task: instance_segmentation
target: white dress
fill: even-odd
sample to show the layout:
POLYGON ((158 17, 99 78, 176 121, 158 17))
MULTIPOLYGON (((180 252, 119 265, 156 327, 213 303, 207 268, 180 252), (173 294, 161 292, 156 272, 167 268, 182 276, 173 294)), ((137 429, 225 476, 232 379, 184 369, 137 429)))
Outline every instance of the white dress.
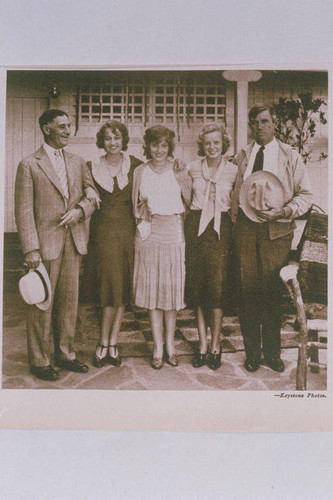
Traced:
POLYGON ((172 169, 157 175, 147 164, 142 174, 139 193, 140 199, 145 199, 152 215, 151 226, 151 232, 148 238, 143 241, 137 229, 135 241, 134 286, 135 305, 148 309, 179 310, 185 307, 184 300, 185 272, 185 245, 183 223, 184 206, 181 197, 181 190, 172 169))

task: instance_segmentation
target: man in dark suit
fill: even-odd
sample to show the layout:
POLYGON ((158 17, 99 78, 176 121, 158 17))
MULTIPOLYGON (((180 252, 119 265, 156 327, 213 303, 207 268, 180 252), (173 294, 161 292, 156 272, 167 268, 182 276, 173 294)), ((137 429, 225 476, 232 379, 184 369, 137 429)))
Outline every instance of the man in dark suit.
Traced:
POLYGON ((60 110, 51 109, 44 112, 39 120, 45 143, 34 153, 21 161, 17 169, 15 188, 15 215, 18 232, 25 260, 24 265, 30 269, 36 269, 42 261, 50 277, 52 296, 51 306, 46 310, 42 310, 34 305, 30 306, 27 323, 28 353, 31 372, 38 377, 45 380, 56 380, 60 374, 50 364, 50 341, 53 333, 55 360, 56 365, 63 369, 81 373, 88 372, 88 366, 77 360, 73 345, 77 317, 80 256, 87 253, 87 233, 85 221, 94 211, 94 201, 86 197, 86 192, 95 193, 94 183, 85 162, 81 157, 64 151, 64 147, 68 144, 70 132, 70 122, 67 114, 60 110))
POLYGON ((259 369, 262 348, 267 366, 280 373, 284 370, 284 364, 280 357, 280 343, 282 288, 279 272, 283 266, 287 264, 295 226, 294 219, 306 213, 312 205, 312 195, 305 166, 300 155, 296 149, 274 138, 275 128, 274 114, 269 106, 254 106, 249 113, 249 123, 254 141, 238 153, 234 159, 239 168, 232 197, 231 216, 234 223, 235 251, 240 289, 240 322, 246 353, 245 367, 250 373, 259 369), (249 219, 239 206, 239 194, 244 181, 252 173, 261 170, 271 172, 279 179, 283 187, 284 199, 284 207, 257 211, 258 222, 249 219))

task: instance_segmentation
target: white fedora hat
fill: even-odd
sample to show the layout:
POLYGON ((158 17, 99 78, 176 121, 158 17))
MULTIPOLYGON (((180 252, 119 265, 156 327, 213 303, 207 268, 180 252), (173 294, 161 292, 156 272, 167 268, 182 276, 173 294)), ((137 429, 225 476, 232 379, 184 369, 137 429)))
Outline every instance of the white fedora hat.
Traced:
POLYGON ((281 209, 284 206, 285 200, 283 185, 277 176, 270 172, 261 170, 253 173, 244 181, 240 191, 240 207, 249 219, 255 222, 261 223, 266 221, 259 218, 255 210, 268 210, 273 208, 277 208, 281 209))
POLYGON ((35 305, 42 310, 47 310, 50 306, 52 297, 50 280, 44 264, 40 263, 37 269, 30 269, 28 273, 19 280, 19 289, 21 296, 26 303, 30 305, 35 305))

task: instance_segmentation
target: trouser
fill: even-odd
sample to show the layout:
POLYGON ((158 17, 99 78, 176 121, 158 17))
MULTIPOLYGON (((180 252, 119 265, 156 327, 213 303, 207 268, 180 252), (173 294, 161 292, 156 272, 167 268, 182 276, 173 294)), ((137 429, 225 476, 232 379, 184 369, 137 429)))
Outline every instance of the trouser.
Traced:
POLYGON ((268 223, 256 223, 249 220, 240 210, 235 227, 234 242, 237 266, 240 314, 239 319, 247 357, 252 360, 259 360, 261 355, 261 339, 263 353, 266 358, 276 357, 280 355, 280 337, 282 310, 281 308, 283 287, 279 274, 281 268, 288 264, 293 233, 287 235, 274 240, 269 240, 268 223))
POLYGON ((28 355, 30 365, 38 367, 47 366, 50 364, 50 341, 53 333, 55 360, 71 360, 75 359, 74 340, 76 325, 78 305, 79 272, 80 266, 80 256, 75 247, 70 231, 67 231, 61 253, 57 259, 50 261, 42 260, 49 275, 51 285, 52 299, 50 307, 45 311, 41 310, 35 306, 30 306, 29 311, 27 325, 28 355))

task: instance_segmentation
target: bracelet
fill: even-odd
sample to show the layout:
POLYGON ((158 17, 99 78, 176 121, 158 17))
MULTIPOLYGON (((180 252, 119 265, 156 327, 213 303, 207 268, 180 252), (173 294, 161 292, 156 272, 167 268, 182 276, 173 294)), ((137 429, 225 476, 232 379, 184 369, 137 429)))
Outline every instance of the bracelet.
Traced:
POLYGON ((283 211, 283 217, 281 218, 286 218, 286 212, 284 208, 280 209, 283 211))

